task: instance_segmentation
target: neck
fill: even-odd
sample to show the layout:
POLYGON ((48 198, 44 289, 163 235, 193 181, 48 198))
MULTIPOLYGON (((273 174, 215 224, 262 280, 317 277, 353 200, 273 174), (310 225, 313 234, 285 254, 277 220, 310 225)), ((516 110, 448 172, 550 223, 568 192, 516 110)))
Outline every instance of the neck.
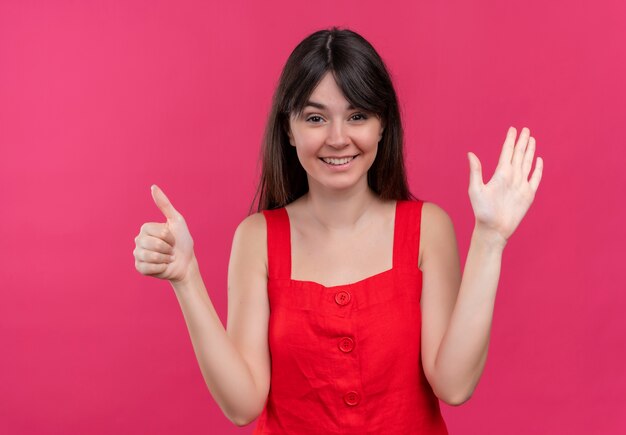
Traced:
POLYGON ((310 215, 311 219, 326 230, 331 231, 346 231, 355 229, 365 222, 369 211, 378 201, 376 194, 366 185, 357 189, 350 189, 339 192, 335 191, 331 192, 324 189, 310 189, 306 196, 305 203, 310 215))

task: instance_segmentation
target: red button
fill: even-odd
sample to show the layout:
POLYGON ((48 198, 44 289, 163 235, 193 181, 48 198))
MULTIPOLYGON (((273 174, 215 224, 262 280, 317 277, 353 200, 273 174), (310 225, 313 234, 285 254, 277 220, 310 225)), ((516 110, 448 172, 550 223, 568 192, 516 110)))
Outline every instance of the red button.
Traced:
POLYGON ((353 350, 354 346, 354 341, 349 337, 345 337, 340 340, 339 345, 339 349, 344 352, 350 352, 353 350))
POLYGON ((341 306, 345 305, 349 303, 351 298, 350 294, 346 291, 340 291, 336 293, 335 298, 336 303, 341 306))
POLYGON ((347 393, 346 393, 344 397, 344 400, 346 404, 350 406, 354 406, 358 404, 360 402, 360 398, 359 394, 355 391, 351 391, 347 393))

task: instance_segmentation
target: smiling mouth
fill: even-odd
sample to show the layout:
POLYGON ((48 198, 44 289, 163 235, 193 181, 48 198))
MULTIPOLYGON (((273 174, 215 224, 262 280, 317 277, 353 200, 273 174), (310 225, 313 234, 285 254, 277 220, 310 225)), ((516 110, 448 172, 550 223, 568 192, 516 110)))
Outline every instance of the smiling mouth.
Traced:
POLYGON ((328 164, 336 166, 340 166, 348 163, 358 156, 356 156, 355 154, 355 156, 340 158, 321 158, 319 159, 328 164))

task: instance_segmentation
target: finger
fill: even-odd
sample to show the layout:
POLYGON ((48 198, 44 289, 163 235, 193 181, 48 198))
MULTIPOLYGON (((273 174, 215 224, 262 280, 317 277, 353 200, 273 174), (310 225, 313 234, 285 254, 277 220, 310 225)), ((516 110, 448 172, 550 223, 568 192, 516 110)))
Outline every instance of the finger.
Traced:
POLYGON ((536 162, 535 169, 529 181, 529 183, 534 193, 537 190, 540 183, 542 177, 543 167, 543 159, 540 157, 538 157, 536 162))
POLYGON ((530 135, 530 131, 528 128, 524 127, 521 132, 514 150, 512 164, 514 171, 520 171, 521 174, 521 169, 523 158, 528 142, 530 135))
POLYGON ((468 158, 470 166, 470 174, 469 189, 479 189, 482 187, 483 183, 482 173, 482 169, 480 161, 476 155, 472 152, 468 152, 468 158))
POLYGON ((533 160, 536 147, 536 143, 534 138, 530 136, 528 146, 524 155, 522 166, 522 172, 523 180, 526 181, 528 180, 528 176, 530 172, 532 165, 533 160))
POLYGON ((151 193, 154 201, 164 215, 168 219, 172 219, 178 216, 179 214, 173 206, 163 191, 156 185, 151 185, 151 193))
POLYGON ((134 254, 136 259, 143 262, 159 264, 164 263, 171 263, 173 260, 173 256, 140 248, 139 247, 135 249, 134 254))
POLYGON ((136 261, 135 266, 138 271, 144 275, 154 275, 162 273, 166 270, 168 265, 163 263, 159 264, 148 263, 140 261, 136 261))
POLYGON ((142 226, 141 231, 144 235, 151 236, 158 238, 162 240, 171 246, 175 246, 175 238, 169 227, 167 223, 147 223, 142 226))
POLYGON ((502 149, 498 165, 510 165, 513 153, 515 140, 517 133, 515 128, 511 126, 508 130, 502 149))
POLYGON ((173 246, 161 239, 156 237, 146 235, 138 239, 138 246, 145 249, 171 255, 175 252, 173 246))

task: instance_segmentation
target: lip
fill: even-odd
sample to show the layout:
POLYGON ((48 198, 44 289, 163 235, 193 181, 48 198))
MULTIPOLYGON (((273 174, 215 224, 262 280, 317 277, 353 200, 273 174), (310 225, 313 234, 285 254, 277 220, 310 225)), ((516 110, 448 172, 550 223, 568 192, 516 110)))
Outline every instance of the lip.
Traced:
POLYGON ((351 155, 335 156, 326 156, 320 157, 320 159, 327 158, 339 159, 344 158, 348 158, 355 157, 359 154, 355 155, 351 155))

